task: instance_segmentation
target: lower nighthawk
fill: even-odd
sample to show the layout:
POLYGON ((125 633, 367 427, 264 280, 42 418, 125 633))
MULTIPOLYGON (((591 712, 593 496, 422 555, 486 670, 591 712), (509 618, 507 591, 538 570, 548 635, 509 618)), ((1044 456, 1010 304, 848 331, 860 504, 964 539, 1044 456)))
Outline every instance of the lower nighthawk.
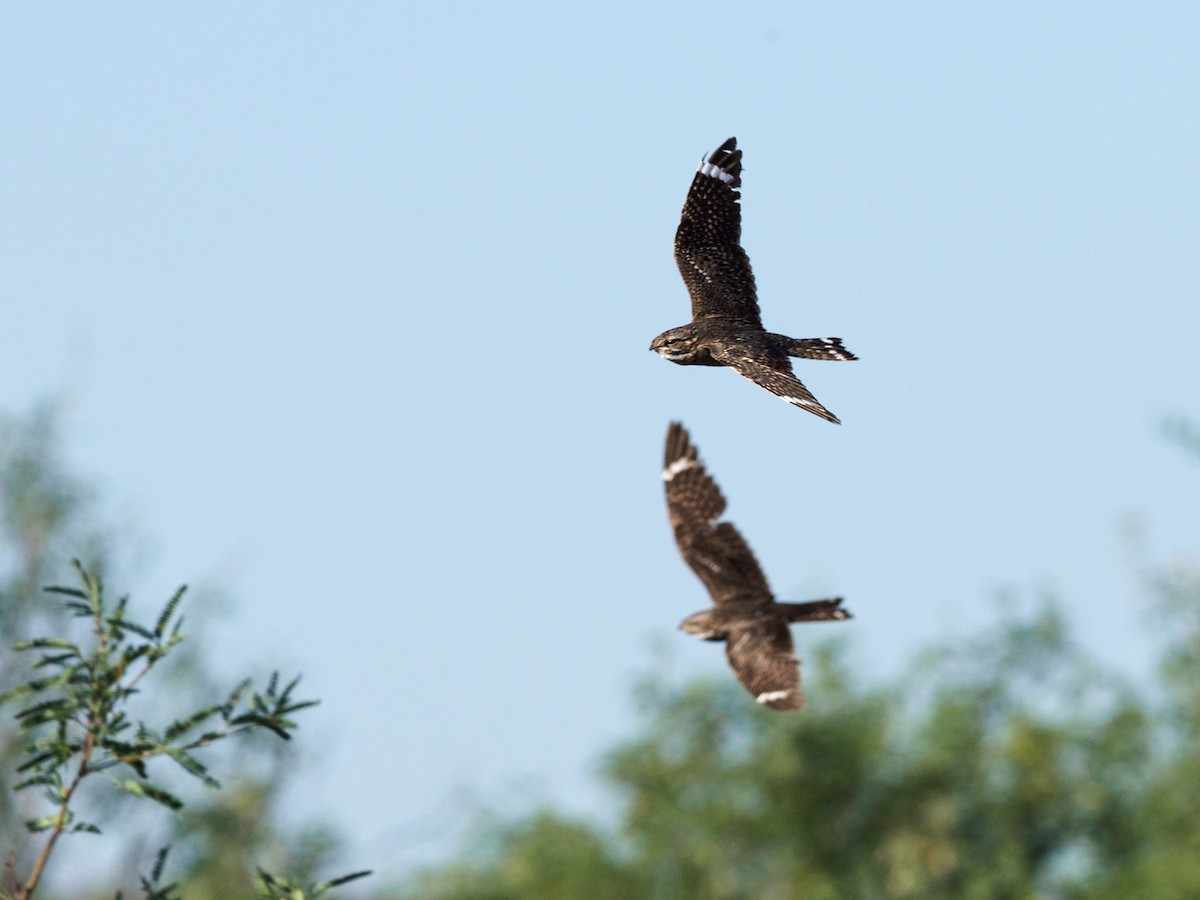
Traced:
POLYGON ((790 622, 843 620, 851 618, 840 597, 800 603, 777 603, 751 549, 732 523, 717 521, 726 508, 726 500, 704 466, 684 426, 674 421, 667 432, 663 473, 669 518, 681 556, 709 590, 714 607, 689 616, 679 625, 682 630, 704 640, 725 642, 727 659, 739 681, 760 703, 778 711, 800 710, 803 705, 799 668, 789 628, 790 622))
POLYGON ((790 357, 826 360, 853 360, 858 358, 843 347, 840 338, 796 339, 766 331, 762 325, 754 279, 747 254, 740 245, 740 220, 741 150, 736 149, 736 138, 730 138, 700 164, 689 191, 675 238, 675 258, 691 298, 693 321, 662 333, 653 340, 649 348, 679 365, 727 366, 794 405, 834 423, 840 423, 793 374, 790 357))

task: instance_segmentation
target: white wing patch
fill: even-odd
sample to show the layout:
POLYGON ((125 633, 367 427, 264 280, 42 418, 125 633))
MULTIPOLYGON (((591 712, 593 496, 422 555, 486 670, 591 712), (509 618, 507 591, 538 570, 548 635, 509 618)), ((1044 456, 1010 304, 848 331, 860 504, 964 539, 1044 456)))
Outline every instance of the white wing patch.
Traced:
POLYGON ((698 461, 684 457, 673 462, 665 468, 662 474, 662 480, 669 481, 681 472, 689 468, 695 467, 699 465, 698 461))
POLYGON ((756 702, 763 704, 773 701, 783 699, 792 693, 790 688, 783 690, 771 691, 760 693, 756 698, 756 702))
POLYGON ((698 168, 699 173, 707 176, 716 178, 726 183, 731 183, 735 178, 719 166, 702 159, 701 163, 698 168))

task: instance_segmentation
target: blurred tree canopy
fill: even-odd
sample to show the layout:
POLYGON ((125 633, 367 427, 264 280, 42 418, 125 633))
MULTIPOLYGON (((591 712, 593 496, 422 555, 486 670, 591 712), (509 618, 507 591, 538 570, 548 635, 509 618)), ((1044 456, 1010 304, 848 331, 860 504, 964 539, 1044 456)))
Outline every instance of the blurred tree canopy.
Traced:
MULTIPOLYGON (((92 567, 103 568, 110 554, 104 531, 95 526, 92 493, 84 481, 70 472, 61 457, 55 408, 44 403, 25 415, 0 414, 0 648, 0 686, 8 687, 22 678, 29 664, 18 654, 8 652, 14 643, 42 628, 52 628, 64 621, 61 604, 46 600, 41 588, 59 577, 55 567, 76 555, 92 567)), ((9 715, 0 717, 0 810, 0 847, 16 847, 25 830, 21 822, 25 816, 9 787, 17 751, 17 727, 9 715)))
MULTIPOLYGON (((481 818, 457 858, 418 873, 387 896, 433 900, 539 900, 543 898, 692 898, 696 900, 878 898, 1073 898, 1182 900, 1200 897, 1200 569, 1185 561, 1143 571, 1162 646, 1155 681, 1135 688, 1077 646, 1054 601, 1047 598, 1030 611, 1007 607, 998 626, 969 641, 919 652, 902 679, 883 687, 858 681, 843 642, 828 641, 807 654, 805 673, 810 702, 800 716, 778 715, 754 705, 729 676, 677 685, 651 677, 638 690, 641 732, 605 755, 601 774, 613 797, 613 822, 601 824, 548 808, 501 818, 481 818)), ((25 416, 0 416, 0 639, 7 647, 57 615, 40 594, 72 554, 103 569, 114 540, 98 523, 89 487, 62 462, 53 407, 44 406, 25 416)), ((188 900, 242 896, 262 859, 303 876, 325 867, 338 841, 321 827, 298 831, 279 825, 278 797, 295 768, 290 757, 250 746, 227 770, 244 774, 176 820, 173 857, 188 900)), ((124 860, 131 876, 161 842, 130 826, 124 860)), ((5 783, 0 791, 0 841, 11 846, 23 815, 5 783)), ((181 691, 210 683, 201 655, 180 672, 181 691)), ((12 730, 0 718, 0 779, 12 776, 12 730)), ((1175 424, 1171 434, 1181 446, 1200 457, 1195 428, 1175 424)), ((0 653, 0 678, 12 682, 14 659, 0 653)))
POLYGON ((799 716, 779 715, 755 706, 731 678, 673 686, 652 679, 640 689, 642 733, 606 754, 601 776, 618 800, 618 820, 609 828, 546 808, 506 819, 481 819, 458 858, 415 875, 393 896, 445 900, 535 900, 566 897, 713 900, 833 900, 837 898, 1153 898, 1169 900, 1200 897, 1200 572, 1190 562, 1145 573, 1163 645, 1156 682, 1140 692, 1078 648, 1052 599, 1022 613, 1009 606, 998 627, 969 642, 919 653, 898 684, 869 688, 856 680, 841 642, 825 642, 804 666, 810 702, 799 716))

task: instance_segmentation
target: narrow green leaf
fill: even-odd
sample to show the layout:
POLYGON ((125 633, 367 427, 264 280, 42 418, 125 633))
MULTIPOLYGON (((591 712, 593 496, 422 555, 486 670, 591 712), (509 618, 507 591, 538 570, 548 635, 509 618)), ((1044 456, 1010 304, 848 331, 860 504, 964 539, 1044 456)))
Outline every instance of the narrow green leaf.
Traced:
POLYGON ((373 870, 362 870, 336 878, 318 885, 314 893, 319 893, 324 892, 332 888, 373 874, 373 870))
POLYGON ((118 787, 122 790, 134 796, 140 797, 144 796, 144 793, 141 782, 131 779, 125 779, 124 781, 116 782, 118 787))
POLYGON ((170 848, 170 844, 161 848, 156 855, 156 860, 152 870, 151 878, 152 882, 156 883, 160 880, 170 848))
POLYGON ((46 830, 54 826, 58 818, 57 813, 53 813, 34 820, 26 820, 25 825, 28 830, 35 833, 46 830))
POLYGON ((49 752, 43 752, 33 757, 18 767, 17 771, 22 772, 30 769, 39 767, 43 763, 55 757, 56 754, 49 752))
POLYGON ((207 768, 194 757, 182 750, 176 749, 169 749, 166 754, 189 773, 203 781, 206 785, 215 789, 220 789, 220 782, 209 774, 207 768))
POLYGON ((223 715, 228 719, 236 708, 245 692, 251 686, 251 680, 247 678, 237 685, 230 694, 223 706, 223 715))
POLYGON ((37 692, 43 689, 43 686, 37 682, 31 682, 26 684, 17 686, 6 691, 0 694, 0 706, 10 700, 29 695, 37 692))
POLYGON ((165 632, 167 626, 176 609, 183 598, 184 594, 187 589, 186 585, 180 586, 164 608, 157 621, 154 631, 155 636, 161 638, 165 632))
POLYGON ((14 645, 14 649, 20 651, 31 649, 45 648, 62 649, 68 649, 79 653, 78 647, 70 641, 62 638, 36 638, 30 640, 20 641, 14 645))
POLYGON ((135 662, 141 658, 153 654, 156 649, 152 646, 144 643, 140 645, 126 647, 122 654, 127 670, 131 663, 135 662))
POLYGON ((276 711, 277 714, 289 714, 301 710, 319 705, 320 701, 316 700, 312 700, 279 707, 276 711))
POLYGON ((85 601, 89 599, 89 595, 85 592, 78 589, 62 586, 47 586, 43 588, 43 592, 70 596, 79 598, 85 601))
POLYGON ((79 658, 78 654, 73 652, 54 655, 44 655, 31 667, 35 670, 49 666, 61 666, 68 661, 79 658))
POLYGON ((297 676, 290 682, 286 686, 281 695, 281 699, 286 699, 298 684, 301 679, 301 675, 297 673, 297 676))
POLYGON ((130 621, 126 621, 111 619, 108 621, 114 626, 125 632, 131 632, 148 640, 154 640, 156 636, 151 630, 130 621))
POLYGON ((172 810, 177 810, 185 806, 181 800, 166 790, 149 783, 127 780, 120 786, 132 795, 152 800, 172 810))
POLYGON ((81 708, 81 704, 72 698, 58 698, 37 703, 20 711, 14 716, 26 728, 34 724, 68 719, 77 710, 81 708))
POLYGON ((33 679, 26 683, 12 688, 0 694, 0 704, 16 698, 36 693, 67 683, 71 672, 64 672, 56 676, 33 679))
POLYGON ((213 705, 199 710, 189 716, 171 723, 163 734, 166 741, 172 741, 194 728, 206 720, 222 712, 222 705, 213 705))
POLYGON ((161 746, 148 742, 139 741, 131 742, 120 741, 113 738, 105 738, 100 745, 120 761, 125 762, 133 758, 141 757, 161 751, 161 746))
POLYGON ((265 721, 261 723, 261 727, 265 728, 275 734, 282 739, 286 741, 291 740, 291 735, 282 727, 273 722, 265 721))
POLYGON ((158 885, 149 881, 143 877, 140 881, 146 900, 179 900, 180 896, 178 892, 178 882, 170 882, 164 885, 158 885))

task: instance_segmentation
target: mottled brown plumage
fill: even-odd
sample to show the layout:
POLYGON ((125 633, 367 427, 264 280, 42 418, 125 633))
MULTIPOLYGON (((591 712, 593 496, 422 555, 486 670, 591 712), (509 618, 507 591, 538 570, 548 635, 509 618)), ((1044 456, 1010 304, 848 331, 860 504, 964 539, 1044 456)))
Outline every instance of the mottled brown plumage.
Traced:
POLYGON ((730 138, 699 165, 684 206, 675 239, 675 259, 692 300, 693 321, 656 336, 649 348, 679 365, 727 366, 794 405, 837 424, 838 418, 821 404, 794 375, 789 357, 832 360, 856 360, 837 338, 796 339, 766 331, 762 325, 754 279, 747 254, 740 245, 740 220, 741 150, 736 149, 736 138, 730 138))
POLYGON ((726 656, 737 678, 758 701, 776 710, 800 710, 803 705, 799 666, 788 625, 792 622, 851 619, 840 597, 800 603, 780 603, 775 600, 764 574, 748 544, 732 523, 718 521, 727 506, 723 495, 701 461, 687 431, 678 421, 669 425, 666 442, 663 474, 669 518, 681 556, 709 590, 714 607, 687 617, 679 627, 700 639, 726 642, 726 656))

